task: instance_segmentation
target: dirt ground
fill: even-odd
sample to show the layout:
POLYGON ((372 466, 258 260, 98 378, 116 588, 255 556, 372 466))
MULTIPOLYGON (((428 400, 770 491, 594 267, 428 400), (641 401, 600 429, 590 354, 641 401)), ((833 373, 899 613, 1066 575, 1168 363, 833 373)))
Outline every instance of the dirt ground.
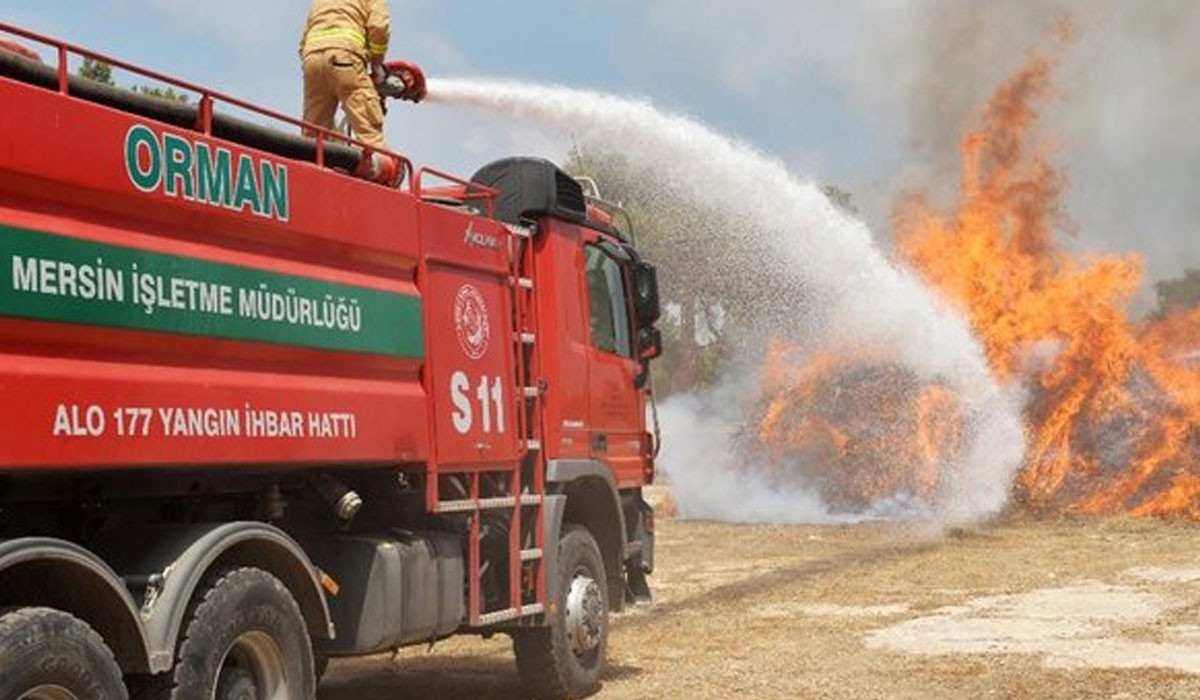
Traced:
MULTIPOLYGON (((603 699, 662 698, 956 698, 1200 698, 1200 525, 1137 520, 1012 522, 938 532, 886 523, 838 527, 746 526, 665 520, 659 521, 659 568, 652 580, 657 602, 613 618, 603 699)), ((335 663, 320 690, 321 700, 434 700, 440 698, 523 699, 507 639, 486 640, 464 638, 391 656, 335 663)))

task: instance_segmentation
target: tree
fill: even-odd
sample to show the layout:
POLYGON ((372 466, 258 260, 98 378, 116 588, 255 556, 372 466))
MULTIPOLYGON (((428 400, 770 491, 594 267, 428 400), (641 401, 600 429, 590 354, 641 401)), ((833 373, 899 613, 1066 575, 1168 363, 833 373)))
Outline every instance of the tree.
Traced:
POLYGON ((152 87, 143 85, 136 87, 136 90, 142 94, 166 100, 183 103, 189 103, 190 99, 187 95, 177 91, 172 86, 152 87))
POLYGON ((703 209, 657 187, 654 173, 637 169, 618 153, 586 151, 577 147, 568 156, 566 170, 577 176, 587 175, 596 181, 605 200, 621 205, 629 218, 617 217, 616 221, 626 235, 633 234, 640 253, 659 266, 660 293, 666 311, 660 324, 664 335, 664 354, 653 366, 656 389, 663 394, 693 390, 713 385, 720 375, 721 360, 726 350, 725 325, 716 321, 722 316, 720 294, 702 275, 687 274, 709 268, 700 257, 715 254, 720 236, 703 209))
MULTIPOLYGON (((114 87, 118 87, 113 75, 112 66, 106 62, 85 57, 77 73, 79 77, 114 87)), ((190 101, 189 97, 170 86, 158 86, 136 85, 128 88, 138 93, 152 97, 177 102, 186 103, 190 101)))
POLYGON ((78 70, 78 75, 83 78, 111 86, 116 87, 116 83, 112 76, 112 68, 110 64, 85 57, 82 64, 78 70))
POLYGON ((1178 278, 1159 281, 1155 285, 1159 306, 1157 315, 1161 317, 1177 311, 1187 310, 1196 307, 1200 302, 1200 269, 1189 268, 1178 278))
POLYGON ((821 187, 821 191, 832 202, 844 211, 855 216, 859 213, 857 208, 854 204, 852 195, 836 186, 827 184, 821 187))
MULTIPOLYGON (((738 345, 747 341, 756 345, 768 335, 803 333, 805 309, 812 308, 810 293, 786 256, 779 255, 778 238, 790 233, 761 230, 755 211, 741 211, 718 198, 725 195, 715 192, 699 195, 673 188, 660 172, 636 166, 620 153, 580 149, 577 145, 568 156, 566 169, 573 174, 595 178, 605 199, 620 204, 631 215, 638 251, 659 267, 660 290, 666 312, 661 324, 665 342, 663 358, 654 365, 656 388, 663 394, 711 387, 725 377, 738 345)), ((842 208, 854 209, 850 195, 834 187, 826 187, 827 194, 842 208)))

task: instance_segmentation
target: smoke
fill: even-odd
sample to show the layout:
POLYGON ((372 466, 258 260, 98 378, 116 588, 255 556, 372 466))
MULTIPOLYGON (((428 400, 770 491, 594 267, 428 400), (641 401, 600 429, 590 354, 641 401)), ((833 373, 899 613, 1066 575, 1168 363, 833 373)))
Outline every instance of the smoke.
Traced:
POLYGON ((833 524, 853 522, 874 515, 886 515, 883 511, 856 515, 832 513, 816 492, 799 484, 783 489, 761 477, 753 465, 739 464, 735 448, 746 417, 743 410, 746 398, 735 384, 730 383, 710 393, 698 395, 680 395, 668 399, 658 410, 665 442, 658 461, 671 479, 671 491, 680 509, 679 516, 692 519, 706 519, 730 522, 833 524))
MULTIPOLYGON (((909 170, 905 180, 954 182, 943 176, 956 167, 957 136, 986 100, 989 90, 1024 59, 1027 50, 1053 43, 1047 32, 1066 17, 1075 28, 1073 38, 1061 52, 1056 78, 1057 99, 1048 106, 1043 137, 1059 151, 1071 183, 1067 203, 1070 229, 1079 232, 1072 244, 1079 251, 1138 251, 1146 255, 1150 278, 1178 275, 1183 266, 1200 266, 1200 240, 1194 223, 1200 219, 1200 201, 1194 195, 1200 162, 1200 45, 1195 40, 1200 4, 1186 0, 1131 3, 1120 0, 1040 0, 1036 2, 968 3, 949 0, 924 0, 880 38, 887 56, 909 56, 900 69, 909 75, 885 101, 906 106, 909 139, 919 160, 938 166, 928 171, 909 170)), ((863 107, 875 113, 884 103, 871 97, 888 78, 860 63, 850 76, 863 107)))
POLYGON ((658 409, 664 440, 658 463, 670 479, 670 488, 679 509, 680 518, 742 523, 795 524, 847 524, 882 519, 913 521, 949 522, 973 520, 991 513, 996 507, 968 494, 947 492, 939 503, 925 503, 905 492, 881 497, 859 511, 836 510, 823 500, 818 486, 793 478, 787 480, 769 479, 767 466, 746 461, 756 459, 737 447, 744 442, 746 407, 745 383, 731 379, 710 392, 671 396, 658 409))
MULTIPOLYGON (((980 347, 959 315, 938 303, 909 272, 889 263, 876 246, 867 227, 838 209, 811 183, 795 178, 781 162, 710 130, 692 119, 658 111, 650 102, 558 87, 508 82, 441 80, 430 83, 431 99, 479 108, 573 133, 586 146, 624 154, 635 166, 655 173, 660 185, 679 195, 721 210, 727 220, 751 217, 757 225, 730 229, 726 234, 747 249, 768 250, 811 292, 803 302, 784 296, 779 303, 806 303, 809 307, 792 309, 795 318, 820 317, 824 349, 856 353, 863 346, 888 349, 889 359, 926 380, 944 382, 956 390, 968 416, 965 456, 951 484, 932 507, 938 519, 964 520, 995 512, 1004 505, 1011 481, 1023 458, 1023 439, 1016 402, 992 381, 980 347)), ((715 440, 704 459, 694 460, 685 455, 664 460, 663 465, 681 494, 711 491, 708 487, 680 492, 680 484, 700 484, 740 470, 732 441, 715 440)), ((706 510, 739 520, 778 519, 777 498, 738 477, 734 488, 722 490, 727 509, 706 510)), ((669 415, 680 433, 708 433, 713 418, 702 405, 672 405, 669 415)), ((744 414, 748 397, 744 393, 718 402, 744 414)), ((758 269, 741 263, 736 271, 752 280, 758 269)), ((680 499, 685 511, 700 506, 680 499)), ((680 439, 667 432, 666 442, 680 439)))
POLYGON ((1008 0, 1001 2, 950 0, 887 0, 835 3, 804 0, 789 3, 749 0, 730 5, 710 4, 697 13, 688 0, 652 0, 648 31, 666 38, 665 52, 682 53, 720 77, 729 90, 756 112, 811 108, 814 89, 829 86, 818 109, 838 109, 840 120, 878 140, 871 163, 839 184, 850 189, 872 222, 887 222, 897 193, 912 187, 948 191, 957 180, 959 135, 972 125, 993 87, 1022 64, 1029 50, 1054 42, 1047 36, 1067 16, 1075 27, 1074 38, 1059 54, 1056 98, 1048 105, 1043 134, 1070 178, 1064 227, 1077 235, 1071 242, 1076 251, 1139 251, 1147 257, 1148 280, 1178 275, 1184 267, 1200 267, 1200 199, 1194 195, 1200 172, 1200 109, 1200 4, 1190 0, 1008 0))

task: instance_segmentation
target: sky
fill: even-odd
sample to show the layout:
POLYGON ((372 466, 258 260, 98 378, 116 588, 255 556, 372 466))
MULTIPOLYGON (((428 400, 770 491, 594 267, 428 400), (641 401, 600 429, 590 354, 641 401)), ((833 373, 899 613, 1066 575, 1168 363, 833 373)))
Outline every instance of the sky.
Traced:
MULTIPOLYGON (((1069 190, 1064 228, 1073 232, 1068 245, 1080 252, 1136 250, 1146 255, 1150 279, 1173 275, 1200 263, 1200 7, 1192 0, 645 0, 390 0, 393 22, 392 57, 418 61, 430 76, 515 78, 651 98, 661 108, 688 114, 783 160, 800 175, 850 191, 868 223, 883 230, 898 194, 918 187, 951 193, 956 176, 955 145, 996 83, 1021 64, 1027 50, 1045 42, 1046 29, 1060 16, 1069 14, 1079 30, 1075 42, 1065 51, 1056 93, 1046 108, 1044 137, 1066 166, 1069 190)), ((1 19, 293 114, 299 111, 301 85, 296 46, 308 3, 296 0, 0 0, 1 19)), ((466 175, 495 158, 521 153, 562 159, 570 147, 570 136, 438 105, 394 105, 387 124, 389 142, 419 162, 466 175)))

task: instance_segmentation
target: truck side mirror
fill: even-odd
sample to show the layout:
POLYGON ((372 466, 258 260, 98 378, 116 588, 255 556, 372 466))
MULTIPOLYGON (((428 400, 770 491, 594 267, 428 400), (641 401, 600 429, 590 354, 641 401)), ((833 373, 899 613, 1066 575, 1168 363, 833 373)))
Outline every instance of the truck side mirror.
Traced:
POLYGON ((638 359, 644 362, 657 358, 662 355, 663 347, 663 341, 661 332, 656 328, 647 326, 639 329, 638 334, 638 359))
POLYGON ((633 281, 634 309, 639 328, 648 328, 658 321, 661 316, 661 310, 657 277, 657 272, 655 266, 645 261, 638 261, 633 268, 633 281))

